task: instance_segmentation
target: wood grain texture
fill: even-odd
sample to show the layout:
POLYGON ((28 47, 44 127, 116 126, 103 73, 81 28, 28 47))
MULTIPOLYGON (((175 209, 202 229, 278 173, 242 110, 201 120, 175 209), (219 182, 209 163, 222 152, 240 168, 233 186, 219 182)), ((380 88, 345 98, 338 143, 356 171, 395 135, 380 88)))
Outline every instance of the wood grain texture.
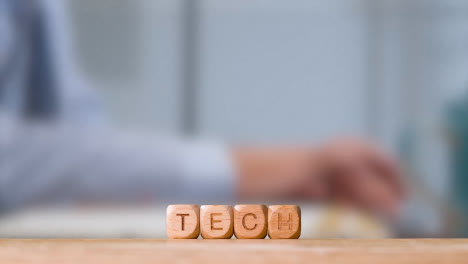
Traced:
POLYGON ((166 231, 168 238, 179 239, 193 239, 198 238, 200 231, 200 209, 198 205, 168 205, 166 212, 166 231))
POLYGON ((200 220, 201 234, 203 238, 208 239, 224 239, 231 238, 233 234, 233 210, 232 206, 226 205, 202 205, 200 212, 200 220))
POLYGON ((296 239, 300 237, 301 231, 301 211, 299 206, 295 205, 272 205, 268 207, 268 234, 271 239, 296 239))
POLYGON ((243 239, 261 239, 266 238, 268 221, 267 222, 268 208, 264 205, 236 205, 234 208, 234 234, 236 238, 243 239))
POLYGON ((468 257, 468 239, 399 239, 377 240, 351 240, 347 239, 325 240, 272 240, 268 239, 256 240, 239 240, 235 239, 219 240, 133 240, 129 239, 111 240, 70 240, 42 239, 38 240, 30 239, 0 239, 0 263, 17 263, 21 264, 32 263, 62 264, 73 263, 99 264, 148 263, 198 263, 202 264, 213 263, 265 263, 272 264, 277 263, 352 264, 439 263, 445 263, 456 264, 467 263, 468 257))

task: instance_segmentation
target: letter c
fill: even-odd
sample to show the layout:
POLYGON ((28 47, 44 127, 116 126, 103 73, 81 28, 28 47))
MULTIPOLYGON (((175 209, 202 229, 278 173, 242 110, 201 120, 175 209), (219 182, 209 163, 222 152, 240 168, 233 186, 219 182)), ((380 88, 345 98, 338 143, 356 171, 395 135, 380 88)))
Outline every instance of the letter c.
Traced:
POLYGON ((247 226, 245 222, 245 220, 247 216, 251 216, 255 219, 257 219, 256 215, 252 213, 248 213, 244 215, 242 219, 242 223, 243 227, 247 230, 254 230, 257 226, 257 224, 254 224, 254 226, 250 228, 248 227, 247 226))

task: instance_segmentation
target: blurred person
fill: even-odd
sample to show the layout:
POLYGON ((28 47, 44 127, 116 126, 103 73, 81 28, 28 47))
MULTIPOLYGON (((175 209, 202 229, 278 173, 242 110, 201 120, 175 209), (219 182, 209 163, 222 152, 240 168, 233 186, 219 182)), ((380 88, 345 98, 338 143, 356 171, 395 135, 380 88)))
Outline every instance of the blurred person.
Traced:
POLYGON ((367 209, 373 212, 394 215, 398 213, 404 193, 400 170, 396 161, 373 144, 353 139, 334 140, 319 146, 228 146, 220 143, 168 138, 152 135, 117 131, 106 126, 99 102, 99 97, 78 75, 71 54, 64 13, 60 8, 64 1, 41 0, 0 0, 0 209, 11 210, 33 205, 93 202, 177 201, 181 202, 208 201, 212 203, 234 200, 250 201, 254 200, 283 201, 287 200, 336 201, 367 209))

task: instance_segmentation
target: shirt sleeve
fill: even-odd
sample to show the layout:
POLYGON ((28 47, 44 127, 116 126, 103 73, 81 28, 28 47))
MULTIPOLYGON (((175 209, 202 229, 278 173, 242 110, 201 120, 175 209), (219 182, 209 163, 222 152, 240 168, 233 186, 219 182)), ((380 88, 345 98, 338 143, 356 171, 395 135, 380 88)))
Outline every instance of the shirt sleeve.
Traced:
POLYGON ((51 125, 15 124, 2 122, 0 133, 0 207, 7 210, 33 205, 47 205, 101 202, 108 203, 158 202, 171 203, 199 203, 203 202, 218 203, 232 200, 235 187, 233 170, 228 150, 223 144, 211 142, 206 143, 189 140, 176 140, 150 135, 123 133, 102 129, 75 127, 62 127, 51 125))
MULTIPOLYGON (((180 187, 180 194, 187 194, 187 200, 191 197, 196 197, 197 192, 204 201, 213 203, 215 201, 218 203, 233 201, 235 187, 234 174, 232 162, 226 146, 222 144, 214 142, 193 142, 185 145, 184 150, 180 152, 184 156, 181 160, 184 164, 180 167, 184 169, 180 174, 184 178, 180 187)), ((181 198, 185 195, 180 195, 181 198)))

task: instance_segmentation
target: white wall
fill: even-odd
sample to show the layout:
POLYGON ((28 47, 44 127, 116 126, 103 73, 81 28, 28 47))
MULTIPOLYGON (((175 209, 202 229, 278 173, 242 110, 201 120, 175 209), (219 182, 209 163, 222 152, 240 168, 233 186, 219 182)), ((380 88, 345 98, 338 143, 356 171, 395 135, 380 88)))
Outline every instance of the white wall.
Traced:
POLYGON ((214 134, 236 141, 297 141, 308 142, 348 133, 365 134, 367 130, 366 115, 367 66, 366 62, 367 32, 365 10, 362 1, 308 1, 304 0, 288 1, 272 1, 256 0, 226 1, 206 0, 201 2, 200 104, 200 133, 205 134, 214 134))
POLYGON ((68 0, 68 6, 73 24, 72 33, 77 48, 76 57, 80 67, 84 70, 92 85, 103 93, 106 105, 111 115, 118 124, 173 133, 180 130, 181 116, 180 85, 182 56, 180 51, 182 30, 181 19, 181 12, 182 0, 136 0, 132 1, 120 0, 68 0))
MULTIPOLYGON (((367 61, 362 59, 366 57, 367 32, 364 2, 360 0, 346 1, 269 1, 256 0, 252 1, 199 1, 199 62, 196 104, 197 130, 201 135, 214 135, 233 141, 314 141, 335 135, 351 133, 362 135, 368 133, 367 106, 367 61)), ((180 130, 182 102, 181 97, 182 61, 181 1, 159 1, 140 0, 131 2, 137 7, 128 8, 127 1, 78 1, 70 0, 77 30, 76 39, 81 43, 78 55, 82 63, 96 83, 107 94, 108 104, 120 122, 174 132, 180 130), (103 54, 96 51, 96 46, 106 51, 106 44, 112 47, 103 54), (113 57, 108 61, 105 55, 113 57)))

